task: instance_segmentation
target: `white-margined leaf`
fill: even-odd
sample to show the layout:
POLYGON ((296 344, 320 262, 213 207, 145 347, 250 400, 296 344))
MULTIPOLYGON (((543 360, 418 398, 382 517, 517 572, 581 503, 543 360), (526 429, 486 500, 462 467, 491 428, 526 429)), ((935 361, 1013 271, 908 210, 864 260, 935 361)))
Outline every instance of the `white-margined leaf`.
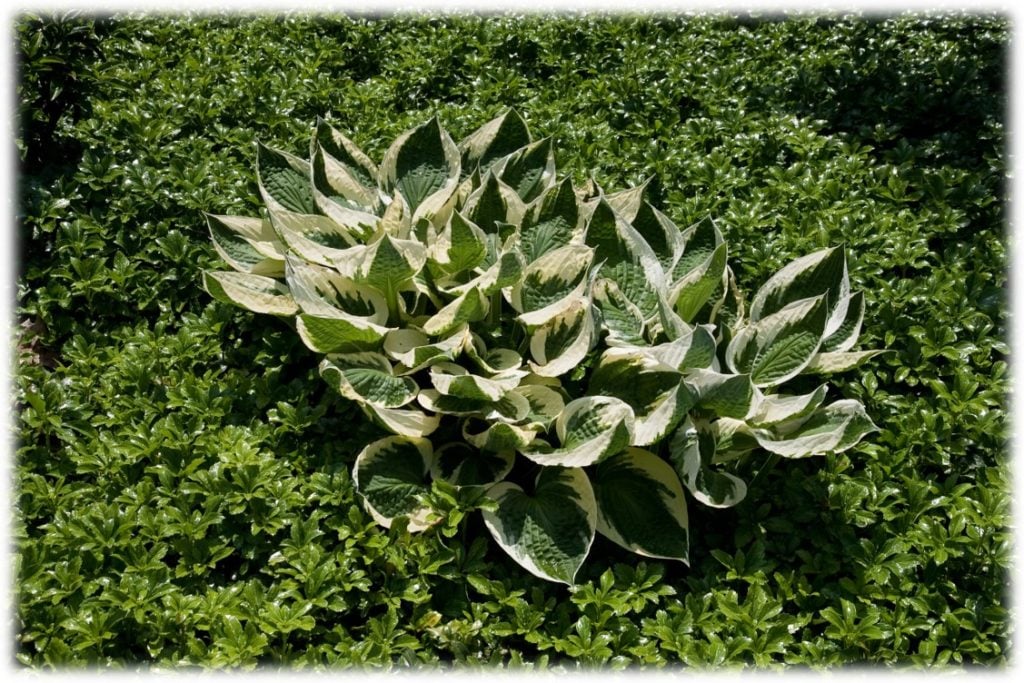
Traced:
POLYGON ((354 237, 347 228, 338 224, 326 216, 300 214, 283 210, 270 210, 270 216, 273 227, 282 242, 304 260, 321 265, 336 268, 341 272, 351 274, 365 251, 366 247, 356 242, 354 237))
POLYGON ((426 334, 411 327, 390 331, 384 339, 383 348, 386 354, 400 364, 395 369, 395 374, 406 375, 418 371, 436 362, 454 360, 471 342, 469 328, 465 326, 458 329, 446 338, 432 343, 426 334))
POLYGON ((758 390, 753 384, 749 375, 720 373, 709 369, 697 369, 686 373, 686 381, 697 391, 696 407, 712 412, 716 415, 738 419, 745 419, 756 406, 758 390))
POLYGON ((536 438, 538 430, 528 426, 519 426, 503 422, 488 422, 475 419, 468 419, 463 423, 462 432, 463 438, 469 443, 479 449, 493 452, 520 451, 528 446, 536 438))
MULTIPOLYGON (((321 198, 338 205, 371 213, 376 211, 380 203, 377 182, 378 168, 357 145, 318 116, 310 147, 314 193, 319 193, 318 206, 321 198)), ((324 213, 331 214, 320 206, 324 213)))
POLYGON ((510 451, 499 453, 478 450, 460 442, 445 444, 435 452, 431 468, 432 478, 445 481, 457 487, 478 486, 490 486, 504 479, 511 470, 514 463, 515 453, 510 451))
POLYGON ((408 530, 412 532, 421 531, 431 526, 431 510, 421 502, 430 489, 428 474, 433 459, 432 446, 427 439, 399 436, 392 436, 374 442, 365 447, 358 455, 353 470, 353 485, 363 500, 366 508, 375 521, 386 528, 390 527, 396 517, 404 516, 409 518, 408 530))
MULTIPOLYGON (((532 430, 532 424, 522 424, 530 415, 530 404, 526 398, 513 392, 504 393, 498 400, 492 401, 488 399, 468 398, 463 396, 443 394, 435 389, 422 389, 417 396, 417 401, 425 409, 431 412, 464 417, 472 417, 490 423, 498 422, 518 425, 521 429, 532 430)), ((529 439, 533 437, 527 434, 522 438, 529 439)), ((485 437, 480 443, 485 443, 489 437, 485 437)), ((515 436, 516 442, 519 443, 519 436, 515 436)))
POLYGON ((638 349, 619 349, 613 348, 605 351, 591 377, 587 394, 610 396, 621 400, 629 405, 635 416, 634 434, 630 445, 647 445, 657 442, 671 431, 694 405, 697 396, 683 381, 683 375, 676 370, 650 357, 638 349))
POLYGON ((258 275, 228 271, 203 271, 203 285, 205 290, 217 300, 238 306, 254 312, 285 316, 293 315, 298 312, 298 307, 287 286, 275 279, 258 275))
POLYGON ((706 261, 696 266, 672 285, 668 300, 673 303, 676 312, 685 322, 691 322, 722 282, 726 272, 727 248, 726 242, 722 242, 713 251, 706 261))
POLYGON ((387 303, 383 295, 374 288, 341 275, 335 270, 308 263, 290 256, 286 260, 286 280, 296 302, 305 314, 325 318, 359 318, 378 326, 386 325, 388 317, 387 303))
POLYGON ((855 400, 844 399, 818 409, 794 428, 786 430, 782 424, 773 430, 755 429, 753 433, 759 445, 769 451, 788 458, 797 458, 841 452, 853 446, 864 436, 878 429, 866 414, 863 404, 855 400))
POLYGON ((257 218, 206 214, 207 221, 215 249, 224 261, 239 272, 270 277, 279 277, 284 275, 284 260, 285 246, 280 242, 269 221, 257 218))
POLYGON ((748 424, 755 427, 765 427, 801 419, 807 416, 822 404, 829 388, 823 384, 818 387, 811 393, 803 395, 796 395, 764 394, 756 389, 757 396, 754 409, 747 418, 748 424))
POLYGON ((733 372, 749 375, 756 386, 762 387, 777 385, 797 375, 812 361, 820 346, 827 317, 826 296, 821 296, 798 301, 737 331, 726 350, 726 361, 733 372))
POLYGON ((557 377, 569 371, 581 363, 596 341, 595 324, 591 304, 586 298, 578 297, 565 311, 554 317, 533 331, 530 340, 530 350, 533 360, 529 364, 533 373, 548 377, 557 377))
POLYGON ((388 409, 402 407, 415 399, 418 387, 411 378, 395 376, 390 362, 382 354, 371 352, 338 354, 327 357, 320 364, 320 374, 331 386, 346 398, 360 403, 388 409))
POLYGON ((681 232, 683 246, 681 255, 677 258, 670 278, 673 283, 677 282, 704 264, 708 262, 717 248, 724 243, 724 238, 714 222, 711 218, 706 217, 681 232))
POLYGON ((317 214, 310 181, 310 167, 309 162, 288 153, 257 143, 257 170, 258 182, 261 195, 270 210, 280 209, 301 214, 317 214))
POLYGON ((518 385, 518 377, 503 377, 487 378, 472 374, 461 366, 447 362, 435 363, 430 368, 430 375, 432 384, 440 393, 460 397, 477 400, 494 402, 499 400, 509 391, 518 385))
POLYGON ((692 326, 686 325, 680 335, 672 341, 652 346, 643 350, 647 355, 683 373, 695 369, 713 368, 716 360, 716 343, 713 333, 713 327, 706 325, 692 326))
POLYGON ((591 465, 626 448, 633 440, 635 417, 629 405, 620 399, 606 396, 587 396, 569 402, 554 423, 561 446, 553 449, 521 450, 524 456, 544 466, 581 467, 591 465))
POLYGON ((484 372, 491 375, 501 374, 505 376, 513 375, 520 377, 527 375, 526 371, 521 370, 523 359, 517 352, 511 349, 503 348, 487 349, 483 340, 480 336, 473 334, 471 344, 466 347, 467 356, 484 372))
POLYGON ((369 404, 363 404, 361 407, 368 416, 395 434, 411 437, 424 437, 430 435, 440 426, 440 415, 429 415, 418 409, 406 407, 402 408, 383 408, 369 404))
POLYGON ((556 179, 555 163, 551 136, 519 149, 496 163, 493 170, 505 184, 513 189, 525 204, 531 203, 545 191, 553 185, 556 179))
POLYGON ((461 152, 462 165, 464 173, 471 173, 479 166, 481 173, 485 173, 494 162, 531 143, 531 137, 526 123, 515 109, 511 109, 489 121, 459 142, 458 147, 461 152))
POLYGON ((847 371, 857 367, 868 360, 880 354, 885 353, 885 350, 866 350, 868 351, 846 352, 818 353, 808 365, 801 371, 805 374, 827 374, 847 371))
POLYGON ((637 448, 629 448, 625 451, 609 457, 597 464, 592 477, 592 483, 598 510, 597 531, 622 547, 646 557, 680 560, 687 563, 689 543, 687 508, 683 488, 673 468, 666 462, 651 452, 637 448))
POLYGON ((865 308, 864 296, 862 292, 857 292, 850 295, 845 316, 838 328, 831 335, 826 337, 822 344, 821 350, 828 353, 837 352, 846 352, 853 348, 860 334, 864 316, 865 308))
POLYGON ((542 430, 547 431, 564 409, 565 405, 564 398, 559 392, 548 386, 533 384, 521 385, 509 392, 510 394, 521 396, 527 401, 529 406, 527 416, 523 418, 523 422, 528 425, 538 425, 542 430))
POLYGON ((504 183, 491 171, 484 175, 481 186, 473 191, 468 197, 463 208, 463 213, 486 234, 501 234, 505 231, 502 226, 510 224, 515 225, 520 223, 526 210, 526 206, 515 191, 504 183))
POLYGON ((844 248, 840 246, 822 250, 796 259, 773 275, 758 291, 751 302, 750 319, 755 322, 767 317, 796 302, 815 297, 826 297, 827 319, 823 334, 826 338, 837 332, 844 322, 850 302, 850 287, 844 248))
POLYGON ((572 585, 579 569, 586 557, 595 537, 597 519, 596 504, 592 487, 584 472, 577 468, 564 469, 544 467, 538 474, 534 490, 529 494, 516 484, 502 482, 490 488, 487 495, 497 502, 496 509, 483 511, 485 524, 498 544, 517 562, 529 572, 543 579, 572 585))
POLYGON ((593 261, 593 249, 584 245, 573 244, 564 246, 549 252, 529 264, 523 273, 520 281, 510 291, 510 304, 521 313, 520 320, 526 325, 539 325, 562 312, 584 293, 589 282, 587 277, 589 268, 593 261))
POLYGON ((319 353, 354 352, 375 350, 379 347, 384 337, 392 328, 377 325, 367 319, 343 314, 326 317, 303 313, 297 316, 296 325, 299 336, 309 349, 319 353))
POLYGON ((422 324, 422 328, 425 333, 434 337, 446 335, 468 323, 480 321, 487 316, 490 303, 488 298, 475 286, 447 304, 422 324))
POLYGON ((733 507, 746 497, 747 487, 744 481, 729 473, 716 471, 712 464, 716 450, 715 434, 709 430, 698 430, 688 417, 672 437, 670 444, 670 458, 683 483, 696 500, 711 507, 720 508, 733 507))
POLYGON ((428 259, 435 272, 444 275, 456 275, 475 268, 482 263, 486 255, 486 242, 484 232, 456 210, 436 240, 428 246, 428 259))
POLYGON ((460 155, 454 142, 435 116, 427 122, 400 135, 386 151, 380 167, 380 179, 383 190, 388 196, 396 189, 403 195, 412 213, 411 222, 414 226, 421 217, 431 221, 453 198, 459 182, 461 167, 460 155))
POLYGON ((620 292, 641 311, 645 321, 656 318, 658 314, 658 301, 665 296, 665 276, 657 256, 640 234, 628 223, 616 214, 608 202, 600 198, 589 221, 584 237, 585 243, 594 249, 594 262, 601 264, 601 276, 616 283, 620 292))
POLYGON ((520 235, 522 252, 526 255, 528 262, 533 263, 544 254, 569 244, 580 231, 581 225, 580 207, 570 179, 566 178, 561 182, 550 187, 534 203, 531 210, 527 211, 523 218, 520 235))
POLYGON ((631 346, 646 345, 644 315, 637 306, 624 296, 616 283, 603 277, 598 277, 595 281, 593 291, 594 302, 601 314, 602 327, 608 331, 608 342, 609 346, 624 345, 631 346))
POLYGON ((396 318, 399 314, 398 291, 405 285, 422 269, 426 261, 426 248, 417 241, 392 238, 389 234, 383 234, 377 241, 368 246, 356 274, 357 279, 376 288, 383 293, 388 303, 388 308, 391 316, 396 318))

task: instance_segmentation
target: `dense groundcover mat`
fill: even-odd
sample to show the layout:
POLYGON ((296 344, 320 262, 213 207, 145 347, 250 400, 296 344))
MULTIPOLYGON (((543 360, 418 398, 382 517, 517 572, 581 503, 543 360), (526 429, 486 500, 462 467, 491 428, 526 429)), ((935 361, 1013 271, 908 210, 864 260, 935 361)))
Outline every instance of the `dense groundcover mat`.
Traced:
POLYGON ((1006 399, 1005 80, 1008 21, 985 16, 819 17, 564 16, 18 18, 19 188, 14 514, 16 659, 29 667, 398 667, 496 665, 547 668, 1005 664, 1010 655, 1007 598, 1010 550, 1006 399), (513 106, 537 137, 552 136, 559 169, 581 185, 591 176, 610 192, 641 184, 679 226, 712 216, 728 242, 730 265, 749 292, 798 255, 845 245, 853 288, 864 292, 866 311, 859 347, 890 351, 830 380, 835 396, 860 400, 879 429, 844 453, 783 462, 752 481, 745 500, 731 509, 690 506, 690 562, 638 558, 599 535, 573 586, 549 583, 524 571, 497 546, 478 515, 462 517, 459 499, 448 499, 447 519, 422 534, 377 525, 354 492, 351 470, 360 449, 386 434, 319 377, 316 356, 286 324, 217 302, 202 289, 202 270, 223 268, 202 213, 259 215, 255 141, 304 156, 316 117, 323 116, 378 161, 392 139, 436 113, 456 140, 513 106))

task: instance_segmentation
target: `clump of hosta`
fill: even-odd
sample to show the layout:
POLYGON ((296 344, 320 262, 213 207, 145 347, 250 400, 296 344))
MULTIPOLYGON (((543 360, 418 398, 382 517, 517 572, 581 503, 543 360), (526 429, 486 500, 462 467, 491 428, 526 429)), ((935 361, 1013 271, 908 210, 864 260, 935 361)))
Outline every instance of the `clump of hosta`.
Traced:
POLYGON ((682 230, 647 201, 643 187, 606 194, 591 181, 584 189, 556 176, 551 139, 533 141, 523 120, 514 110, 488 123, 457 144, 435 118, 397 137, 377 166, 349 139, 321 120, 316 124, 307 161, 260 144, 257 169, 266 217, 208 216, 215 247, 234 271, 205 273, 204 285, 213 296, 253 311, 291 318, 305 345, 324 356, 319 372, 330 385, 394 435, 367 445, 355 460, 353 479, 369 513, 385 528, 402 516, 414 532, 439 520, 428 503, 431 479, 486 490, 485 524, 499 545, 527 570, 545 579, 572 583, 597 533, 640 555, 688 561, 687 491, 696 502, 716 507, 735 505, 747 492, 737 466, 751 453, 796 457, 843 451, 874 429, 861 404, 849 399, 826 404, 825 384, 806 394, 787 394, 780 386, 798 375, 849 369, 875 352, 852 352, 864 313, 863 296, 850 291, 844 250, 838 247, 810 254, 783 268, 757 291, 745 312, 726 261, 728 246, 710 218, 682 230))

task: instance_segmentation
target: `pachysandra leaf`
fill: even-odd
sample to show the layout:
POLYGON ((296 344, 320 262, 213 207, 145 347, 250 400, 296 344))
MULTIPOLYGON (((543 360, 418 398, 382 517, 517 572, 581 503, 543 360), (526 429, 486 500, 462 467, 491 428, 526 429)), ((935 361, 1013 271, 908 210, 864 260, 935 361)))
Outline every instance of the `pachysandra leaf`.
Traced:
POLYGON ((271 277, 280 277, 284 275, 284 257, 285 247, 278 239, 269 222, 258 218, 252 218, 207 214, 206 216, 214 247, 223 260, 236 270, 240 272, 271 277))
POLYGON ((363 500, 366 508, 375 521, 386 528, 390 527, 396 517, 404 516, 409 518, 408 530, 412 532, 421 531, 431 526, 431 510, 420 501, 430 490, 427 475, 433 459, 432 445, 426 439, 402 436, 392 436, 373 442, 363 449, 357 457, 353 470, 353 484, 363 500))
POLYGON ((203 285, 206 291, 217 300, 242 307, 253 312, 284 316, 294 315, 298 311, 298 307, 289 290, 286 286, 275 279, 258 275, 228 271, 203 271, 203 285))
POLYGON ((368 404, 382 408, 398 408, 407 404, 415 399, 418 387, 411 378, 395 376, 390 363, 384 355, 372 352, 337 354, 324 359, 320 365, 320 374, 331 386, 345 397, 362 404, 368 404))
POLYGON ((598 463, 593 474, 592 481, 598 511, 597 531, 617 544, 640 555, 656 558, 680 560, 688 563, 689 534, 687 509, 682 485, 672 467, 653 453, 639 448, 630 448, 598 463))
POLYGON ((726 360, 731 369, 736 373, 749 375, 756 386, 763 387, 777 385, 797 375, 811 362, 818 351, 823 336, 827 313, 826 299, 823 295, 810 299, 800 300, 739 330, 727 347, 726 360))
POLYGON ((620 399, 604 396, 588 396, 569 402, 554 423, 562 447, 549 450, 521 450, 525 457, 544 466, 581 467, 591 465, 626 448, 632 442, 635 423, 635 417, 629 405, 620 399))
POLYGON ((579 469, 543 468, 538 475, 533 492, 529 494, 516 484, 504 481, 490 488, 486 494, 498 503, 496 509, 483 511, 485 524, 495 540, 511 557, 529 572, 543 579, 572 585, 576 575, 587 555, 595 537, 597 512, 593 490, 585 473, 579 469))
POLYGON ((810 298, 827 296, 827 322, 822 336, 829 337, 839 329, 845 319, 850 301, 850 288, 844 247, 835 247, 818 251, 795 260, 773 275, 758 291, 751 302, 750 319, 756 322, 775 313, 796 302, 810 298))
POLYGON ((711 465, 716 449, 715 437, 711 431, 699 431, 692 421, 688 418, 675 433, 670 443, 670 458, 683 483, 696 500, 711 507, 720 508, 733 507, 746 497, 747 487, 744 481, 729 473, 715 471, 711 465))
POLYGON ((502 480, 511 470, 514 463, 514 453, 509 451, 498 453, 478 450, 464 443, 455 442, 444 445, 436 451, 432 464, 431 471, 433 478, 445 481, 457 487, 474 486, 490 486, 502 480))
POLYGON ((257 172, 259 187, 264 201, 270 209, 281 209, 302 214, 316 214, 316 209, 310 182, 310 167, 309 162, 282 151, 257 142, 257 172))

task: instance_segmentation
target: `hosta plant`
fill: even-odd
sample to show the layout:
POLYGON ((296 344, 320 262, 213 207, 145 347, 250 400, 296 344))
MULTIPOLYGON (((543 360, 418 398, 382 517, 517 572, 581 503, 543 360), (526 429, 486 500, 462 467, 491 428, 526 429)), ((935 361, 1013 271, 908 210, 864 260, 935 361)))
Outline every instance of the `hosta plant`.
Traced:
POLYGON ((747 494, 742 474, 772 457, 797 458, 849 449, 874 427, 860 403, 849 399, 826 403, 827 385, 799 380, 806 394, 783 389, 790 379, 850 369, 876 352, 853 351, 864 313, 864 296, 850 291, 844 248, 835 246, 800 258, 773 275, 747 303, 737 290, 722 234, 709 217, 683 230, 650 203, 644 186, 608 194, 591 180, 583 188, 556 176, 551 138, 533 141, 521 116, 510 110, 456 144, 436 117, 398 136, 377 165, 355 143, 323 121, 316 122, 307 160, 259 144, 256 173, 267 212, 262 217, 208 216, 214 247, 233 270, 204 273, 204 288, 217 299, 290 320, 308 349, 323 355, 319 370, 324 380, 392 434, 363 447, 354 464, 353 480, 368 512, 385 528, 403 516, 410 531, 425 530, 441 518, 430 504, 431 480, 480 490, 485 525, 499 545, 524 568, 542 578, 571 584, 597 533, 640 555, 688 561, 687 497, 714 508, 735 505, 747 494))

